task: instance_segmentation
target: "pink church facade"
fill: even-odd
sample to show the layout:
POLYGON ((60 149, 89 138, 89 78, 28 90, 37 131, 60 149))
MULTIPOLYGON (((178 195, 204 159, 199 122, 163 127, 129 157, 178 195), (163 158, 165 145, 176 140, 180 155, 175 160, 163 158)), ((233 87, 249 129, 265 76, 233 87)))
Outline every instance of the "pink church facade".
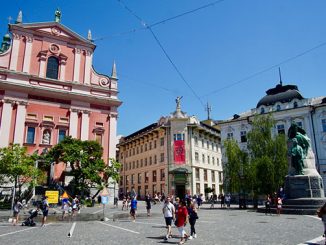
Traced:
MULTIPOLYGON (((118 98, 118 82, 115 64, 113 64, 111 76, 96 73, 92 65, 93 56, 96 46, 92 41, 90 31, 87 38, 82 37, 60 23, 60 17, 53 22, 31 23, 22 23, 21 12, 15 24, 9 24, 9 31, 12 37, 11 43, 0 54, 0 147, 6 147, 12 144, 19 144, 27 147, 28 153, 41 152, 55 145, 68 135, 81 140, 97 140, 104 149, 103 158, 107 163, 109 158, 115 158, 116 151, 117 117, 117 109, 122 103, 118 98)), ((54 165, 51 178, 55 181, 64 181, 64 165, 54 165)))

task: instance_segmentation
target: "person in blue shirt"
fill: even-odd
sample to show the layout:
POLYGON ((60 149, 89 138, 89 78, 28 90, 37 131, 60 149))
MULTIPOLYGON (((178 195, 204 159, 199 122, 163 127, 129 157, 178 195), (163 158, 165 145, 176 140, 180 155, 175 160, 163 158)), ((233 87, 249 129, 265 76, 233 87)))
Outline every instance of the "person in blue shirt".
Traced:
POLYGON ((130 212, 130 214, 133 220, 131 221, 135 222, 136 217, 137 203, 136 197, 135 197, 131 200, 130 209, 131 207, 130 212))

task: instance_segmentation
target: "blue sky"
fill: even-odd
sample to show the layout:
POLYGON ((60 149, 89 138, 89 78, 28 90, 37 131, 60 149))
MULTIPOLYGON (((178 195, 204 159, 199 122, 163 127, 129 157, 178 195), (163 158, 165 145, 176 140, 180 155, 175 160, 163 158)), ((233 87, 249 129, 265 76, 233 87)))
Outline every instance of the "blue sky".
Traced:
POLYGON ((112 62, 116 61, 119 83, 119 97, 124 103, 119 109, 118 134, 127 135, 156 121, 162 116, 168 115, 175 110, 175 97, 182 96, 182 110, 203 120, 208 117, 204 107, 207 102, 212 106, 212 119, 228 119, 234 114, 254 108, 267 89, 274 87, 279 82, 278 67, 282 69, 282 79, 284 84, 296 84, 304 97, 326 96, 325 82, 326 78, 326 0, 226 0, 218 2, 211 0, 125 0, 121 2, 114 0, 99 0, 95 1, 83 0, 39 0, 13 0, 7 2, 0 12, 0 33, 5 34, 9 16, 16 18, 19 10, 23 10, 23 22, 39 22, 52 21, 57 7, 62 10, 62 23, 86 38, 88 29, 91 29, 93 37, 97 46, 93 61, 95 69, 100 73, 111 74, 112 62), (156 39, 149 29, 141 30, 145 23, 149 25, 201 7, 214 2, 216 4, 151 27, 156 39), (179 72, 178 73, 161 49, 159 42, 179 72))

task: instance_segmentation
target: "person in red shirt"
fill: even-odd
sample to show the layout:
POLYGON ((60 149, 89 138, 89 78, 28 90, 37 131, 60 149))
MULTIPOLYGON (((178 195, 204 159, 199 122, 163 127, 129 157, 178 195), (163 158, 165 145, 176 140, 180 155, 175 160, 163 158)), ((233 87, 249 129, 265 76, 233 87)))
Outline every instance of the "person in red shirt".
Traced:
POLYGON ((184 244, 186 239, 188 236, 185 231, 184 228, 186 224, 187 224, 189 220, 188 219, 188 212, 186 206, 186 204, 184 200, 181 200, 179 204, 177 215, 176 226, 177 227, 181 237, 181 242, 180 240, 179 244, 184 244))

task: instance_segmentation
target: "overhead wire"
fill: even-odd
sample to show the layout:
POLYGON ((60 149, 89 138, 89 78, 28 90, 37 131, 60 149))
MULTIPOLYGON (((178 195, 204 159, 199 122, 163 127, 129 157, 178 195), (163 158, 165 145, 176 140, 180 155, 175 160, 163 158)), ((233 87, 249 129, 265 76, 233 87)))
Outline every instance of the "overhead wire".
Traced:
POLYGON ((204 108, 205 106, 203 102, 200 97, 199 97, 195 91, 187 81, 183 75, 180 70, 173 61, 170 56, 167 52, 158 38, 153 31, 151 27, 147 25, 145 21, 127 6, 123 1, 119 0, 117 0, 127 11, 137 19, 138 19, 143 26, 150 31, 150 32, 161 49, 175 70, 182 80, 187 86, 193 94, 199 101, 204 108))
POLYGON ((313 51, 326 45, 326 42, 323 42, 319 44, 300 53, 291 57, 287 58, 282 61, 278 63, 261 70, 245 77, 235 82, 231 83, 230 84, 220 88, 212 91, 206 94, 201 96, 201 98, 209 96, 213 94, 217 93, 234 86, 244 82, 259 75, 271 70, 298 58, 307 54, 313 51))

